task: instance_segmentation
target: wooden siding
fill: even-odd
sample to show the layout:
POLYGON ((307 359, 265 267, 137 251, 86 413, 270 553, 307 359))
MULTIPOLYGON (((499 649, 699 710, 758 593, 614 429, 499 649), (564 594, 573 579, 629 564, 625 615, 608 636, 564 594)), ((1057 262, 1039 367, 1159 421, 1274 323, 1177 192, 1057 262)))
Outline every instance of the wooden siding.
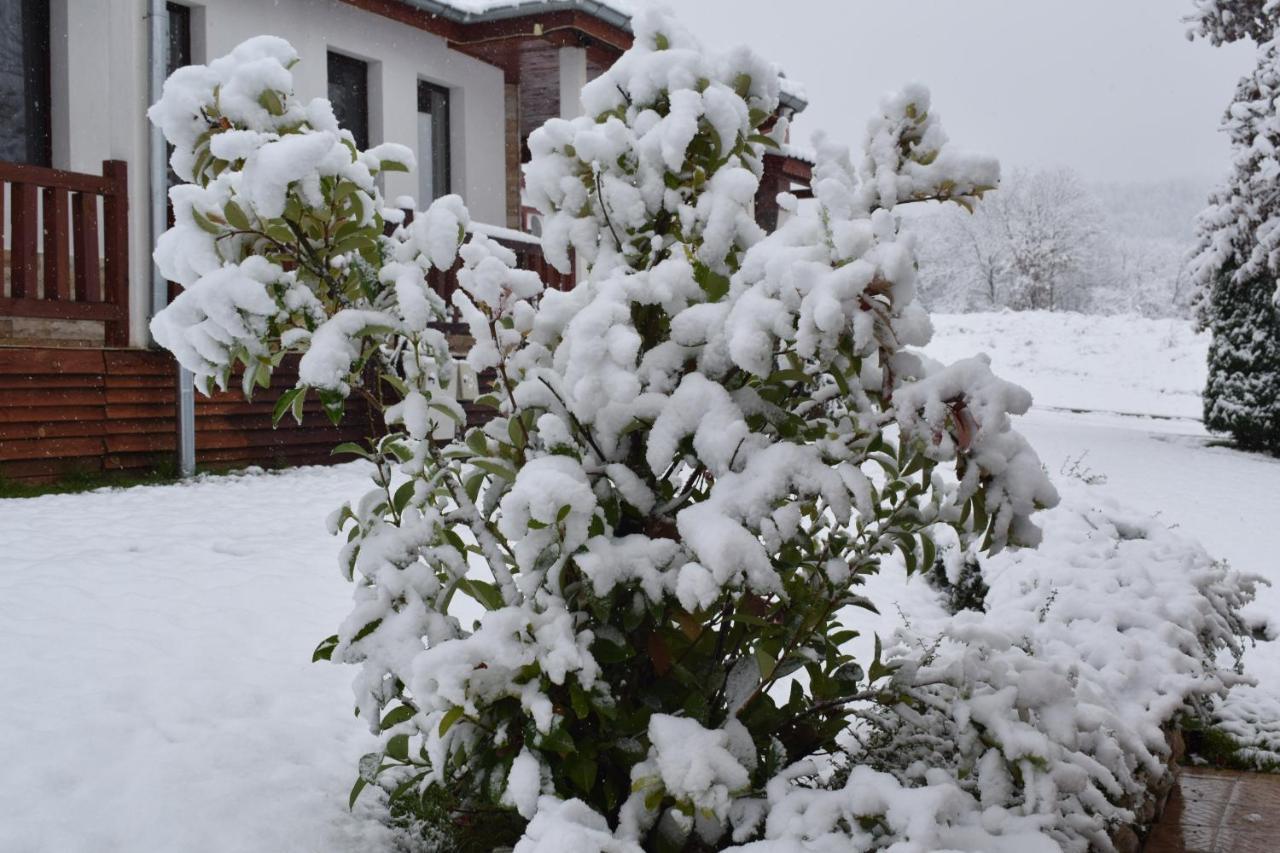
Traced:
MULTIPOLYGON (((172 469, 176 446, 176 365, 169 354, 146 350, 98 349, 0 348, 0 478, 22 482, 49 482, 71 474, 172 469)), ((276 396, 296 382, 296 364, 287 361, 275 374, 271 391, 261 391, 252 403, 243 399, 238 388, 196 398, 197 462, 201 468, 231 468, 252 465, 274 466, 331 462, 330 449, 340 442, 361 439, 377 428, 365 404, 352 399, 342 425, 333 427, 314 400, 308 402, 301 427, 288 417, 275 429, 270 419, 276 396)))

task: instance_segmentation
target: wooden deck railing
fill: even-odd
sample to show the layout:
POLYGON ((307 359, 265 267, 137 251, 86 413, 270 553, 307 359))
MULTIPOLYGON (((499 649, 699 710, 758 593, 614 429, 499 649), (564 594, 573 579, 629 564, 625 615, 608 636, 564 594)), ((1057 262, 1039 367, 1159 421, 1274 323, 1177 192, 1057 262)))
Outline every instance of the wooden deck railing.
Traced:
POLYGON ((71 320, 95 320, 104 322, 104 342, 109 346, 128 345, 128 207, 126 162, 104 160, 102 177, 14 163, 0 162, 0 242, 9 247, 4 259, 4 287, 0 291, 0 317, 25 317, 71 320), (8 187, 8 210, 4 204, 3 187, 8 187))
MULTIPOLYGON (((532 235, 510 229, 480 224, 475 224, 472 229, 483 231, 490 238, 512 250, 516 254, 516 268, 536 272, 548 290, 569 290, 575 285, 574 273, 565 274, 558 271, 545 259, 539 239, 532 235)), ((432 290, 439 294, 450 308, 450 318, 455 317, 452 307, 452 296, 458 285, 456 275, 462 264, 460 257, 448 272, 432 269, 428 275, 428 282, 432 290)), ((405 225, 413 220, 413 210, 406 210, 405 225)))

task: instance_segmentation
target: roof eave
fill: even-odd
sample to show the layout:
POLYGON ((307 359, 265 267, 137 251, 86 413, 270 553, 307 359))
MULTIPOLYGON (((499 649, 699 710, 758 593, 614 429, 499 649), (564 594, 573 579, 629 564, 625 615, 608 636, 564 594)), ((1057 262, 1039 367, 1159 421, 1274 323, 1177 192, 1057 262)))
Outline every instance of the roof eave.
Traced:
POLYGON ((482 12, 467 12, 439 0, 399 0, 404 4, 457 23, 482 23, 563 11, 579 11, 584 12, 612 26, 631 32, 630 16, 595 0, 544 0, 540 2, 499 6, 482 12))

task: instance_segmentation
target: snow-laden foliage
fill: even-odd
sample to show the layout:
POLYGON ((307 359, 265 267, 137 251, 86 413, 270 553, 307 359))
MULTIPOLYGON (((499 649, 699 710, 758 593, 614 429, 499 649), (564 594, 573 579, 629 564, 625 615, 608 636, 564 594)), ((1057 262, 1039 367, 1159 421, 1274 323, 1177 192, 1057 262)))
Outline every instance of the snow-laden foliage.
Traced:
POLYGON ((1232 170, 1226 184, 1214 191, 1198 223, 1198 245, 1189 266, 1197 289, 1199 322, 1214 335, 1210 353, 1210 373, 1204 396, 1206 426, 1231 433, 1244 446, 1280 451, 1280 193, 1276 192, 1280 169, 1277 151, 1280 141, 1280 47, 1275 40, 1280 22, 1280 5, 1272 0, 1203 0, 1196 10, 1199 32, 1217 43, 1249 38, 1259 43, 1257 68, 1239 82, 1235 98, 1222 121, 1232 145, 1232 170))
MULTIPOLYGON (((425 820, 455 843, 533 850, 870 849, 904 841, 928 849, 951 843, 991 850, 1044 829, 1069 842, 1116 818, 1125 762, 1146 760, 1136 744, 1096 737, 1084 744, 1052 714, 1025 719, 1007 681, 1020 667, 1053 668, 1032 646, 955 629, 965 659, 930 686, 912 678, 938 661, 892 667, 879 652, 859 662, 848 650, 862 612, 876 608, 859 590, 886 558, 931 567, 938 537, 991 554, 1041 539, 1031 515, 1058 501, 1037 456, 1010 424, 1031 399, 976 358, 940 366, 916 354, 931 328, 915 297, 915 247, 899 229, 897 206, 930 199, 973 207, 999 179, 994 162, 954 151, 918 86, 885 100, 868 127, 862 156, 820 141, 812 205, 766 235, 752 214, 764 153, 777 144, 778 72, 746 50, 710 54, 667 18, 641 14, 634 48, 584 90, 585 117, 551 121, 531 136, 526 192, 545 217, 543 250, 562 270, 581 262, 587 275, 571 292, 550 292, 503 247, 471 227, 461 199, 446 196, 387 236, 376 172, 412 166, 407 150, 389 146, 360 153, 321 100, 301 107, 292 92, 293 49, 277 39, 253 39, 225 58, 175 74, 151 114, 175 146, 174 164, 192 183, 174 190, 177 223, 156 249, 163 270, 186 290, 152 325, 157 337, 203 380, 225 384, 239 361, 248 391, 290 353, 300 354, 299 383, 275 407, 297 415, 313 390, 335 416, 348 396, 361 393, 382 412, 387 430, 355 450, 374 462, 374 489, 330 516, 332 530, 346 533, 341 570, 356 583, 354 610, 316 656, 357 665, 355 711, 385 742, 362 763, 353 798, 370 783, 385 789, 397 818, 425 820), (976 703, 973 686, 992 688, 984 716, 956 716, 961 757, 944 756, 933 774, 857 767, 815 790, 814 773, 878 699, 884 726, 930 725, 929 714, 976 703), (446 310, 425 277, 462 259, 454 302, 476 339, 467 361, 492 379, 492 419, 444 444, 430 439, 442 419, 460 420, 445 339, 432 325, 446 310), (958 770, 982 741, 1011 780, 984 797, 1009 820, 980 817, 958 770), (1066 780, 1025 770, 1080 754, 1100 764, 1066 780)), ((1196 691, 1171 679, 1162 714, 1196 691)))
POLYGON ((1260 44, 1272 39, 1280 22, 1280 0, 1193 0, 1194 12, 1186 19, 1192 26, 1188 33, 1189 37, 1205 37, 1215 45, 1250 39, 1260 44))
POLYGON ((1173 533, 1156 520, 1105 501, 1084 485, 1074 484, 1060 507, 1045 515, 1046 541, 1039 549, 1005 553, 983 562, 983 576, 991 586, 983 611, 969 609, 937 623, 907 625, 893 639, 889 652, 901 665, 893 681, 914 713, 873 708, 853 761, 888 768, 902 783, 919 785, 950 778, 985 809, 997 807, 1018 818, 1039 822, 1045 833, 1066 850, 1109 850, 1108 832, 1116 826, 1141 823, 1145 794, 1152 780, 1163 776, 1168 756, 1165 727, 1187 709, 1206 717, 1213 700, 1242 678, 1215 665, 1215 656, 1239 657, 1247 630, 1238 612, 1253 596, 1255 580, 1212 560, 1200 546, 1173 533))

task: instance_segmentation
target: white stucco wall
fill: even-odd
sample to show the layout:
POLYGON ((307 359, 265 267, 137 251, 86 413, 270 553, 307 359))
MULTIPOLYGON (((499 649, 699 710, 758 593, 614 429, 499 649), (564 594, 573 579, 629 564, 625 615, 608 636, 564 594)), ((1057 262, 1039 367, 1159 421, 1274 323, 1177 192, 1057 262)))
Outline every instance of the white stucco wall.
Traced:
MULTIPOLYGON (((443 38, 334 0, 209 0, 193 4, 193 51, 196 62, 219 56, 252 35, 273 34, 290 40, 302 60, 294 69, 296 91, 303 100, 327 95, 327 51, 332 49, 370 62, 370 135, 372 144, 389 141, 417 147, 417 80, 425 80, 450 88, 452 190, 464 196, 475 220, 505 224, 504 89, 502 70, 447 48, 443 38)), ((145 345, 151 278, 146 108, 148 102, 146 0, 53 0, 52 77, 54 167, 99 174, 102 159, 126 159, 130 170, 131 334, 133 345, 145 345)), ((416 195, 416 173, 391 173, 385 177, 385 196, 416 195)))

